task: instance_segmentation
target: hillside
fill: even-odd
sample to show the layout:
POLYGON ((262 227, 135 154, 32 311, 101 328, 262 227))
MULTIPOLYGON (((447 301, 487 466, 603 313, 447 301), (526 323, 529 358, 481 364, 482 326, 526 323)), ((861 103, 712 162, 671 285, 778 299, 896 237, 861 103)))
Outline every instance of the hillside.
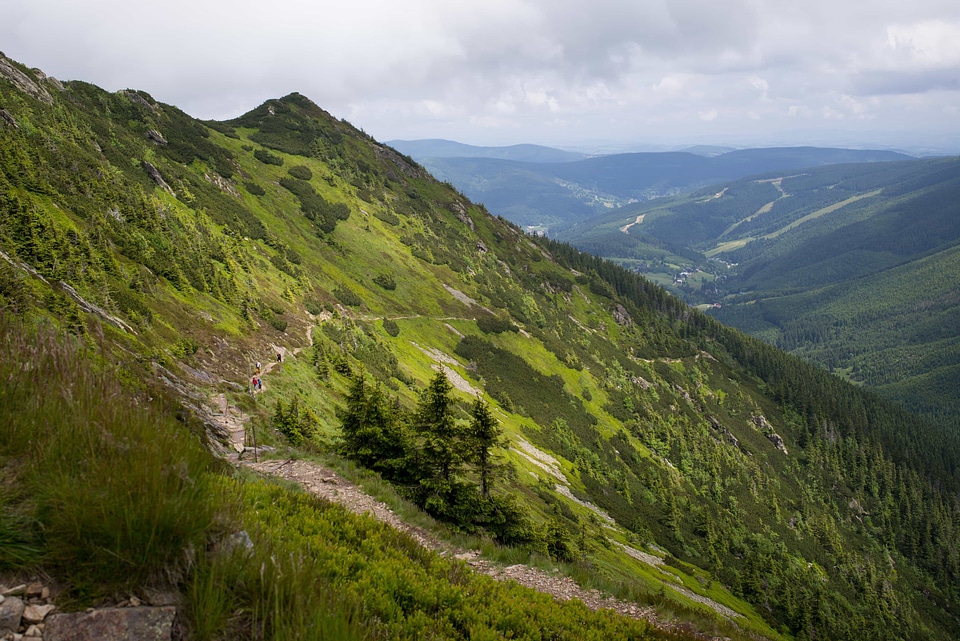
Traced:
POLYGON ((931 418, 960 426, 960 402, 955 391, 960 380, 956 364, 958 344, 955 255, 960 237, 957 204, 960 164, 953 158, 890 163, 811 168, 792 176, 769 175, 717 186, 682 199, 662 201, 600 221, 598 225, 562 235, 585 250, 658 271, 666 284, 682 271, 692 275, 673 285, 693 302, 722 303, 711 315, 866 385, 931 418), (642 215, 642 222, 622 232, 624 220, 634 222, 642 215), (659 257, 672 254, 661 267, 652 265, 659 257))
POLYGON ((886 162, 910 158, 897 152, 801 147, 733 150, 718 148, 693 148, 689 151, 626 153, 571 160, 540 153, 519 153, 525 146, 497 148, 439 145, 432 141, 408 141, 398 148, 421 163, 435 176, 452 184, 475 202, 481 202, 492 212, 526 228, 555 235, 571 225, 589 222, 615 208, 660 197, 681 194, 716 183, 774 170, 785 171, 815 166, 855 162, 886 162))
POLYGON ((307 638, 321 628, 340 638, 703 638, 951 639, 959 633, 958 438, 778 350, 717 323, 635 274, 556 242, 530 236, 428 175, 424 169, 297 94, 269 101, 231 122, 200 122, 138 90, 108 93, 81 81, 62 83, 3 58, 0 83, 1 303, 7 323, 1 410, 13 426, 0 440, 7 491, 0 500, 0 570, 38 569, 59 579, 78 608, 112 595, 142 592, 158 583, 179 593, 192 638, 307 638), (506 582, 499 589, 455 559, 440 558, 383 526, 203 456, 231 446, 220 426, 221 400, 242 412, 250 433, 278 462, 317 458, 362 478, 439 532, 503 564, 538 563, 656 611, 671 630, 553 600, 506 582), (262 391, 249 387, 258 362, 274 361, 262 391), (130 487, 149 487, 155 501, 131 501, 130 487))

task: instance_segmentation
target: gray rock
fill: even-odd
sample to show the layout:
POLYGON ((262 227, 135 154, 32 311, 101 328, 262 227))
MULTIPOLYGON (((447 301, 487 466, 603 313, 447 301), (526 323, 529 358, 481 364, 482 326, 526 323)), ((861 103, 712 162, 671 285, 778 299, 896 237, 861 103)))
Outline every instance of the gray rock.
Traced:
POLYGON ((6 78, 20 91, 47 104, 53 104, 53 98, 45 88, 39 85, 28 75, 15 66, 11 60, 0 54, 0 77, 6 78))
POLYGON ((172 606, 157 607, 119 608, 96 610, 89 612, 50 615, 45 623, 44 634, 45 641, 170 641, 173 621, 176 613, 176 608, 172 606))
POLYGON ((631 326, 633 323, 632 319, 624 306, 618 303, 613 310, 614 321, 621 326, 631 326))
POLYGON ((774 445, 778 450, 785 454, 788 454, 788 451, 786 447, 782 437, 775 433, 768 434, 768 438, 774 445))
POLYGON ((142 161, 142 166, 150 178, 159 186, 172 195, 174 195, 173 191, 165 181, 157 168, 147 161, 142 161))
POLYGON ((160 132, 155 129, 152 129, 147 132, 147 137, 154 142, 161 145, 166 145, 169 143, 160 132))
POLYGON ((7 596, 0 605, 0 637, 10 633, 16 633, 19 629, 22 617, 25 607, 24 601, 20 598, 15 596, 7 596))
POLYGON ((19 126, 14 117, 5 109, 0 109, 0 124, 5 123, 19 130, 19 126))

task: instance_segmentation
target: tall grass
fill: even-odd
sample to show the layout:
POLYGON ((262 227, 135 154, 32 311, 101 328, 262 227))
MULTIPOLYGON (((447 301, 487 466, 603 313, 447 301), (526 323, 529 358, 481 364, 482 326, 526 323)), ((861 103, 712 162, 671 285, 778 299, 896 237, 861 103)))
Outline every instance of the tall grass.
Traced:
POLYGON ((188 550, 201 548, 230 515, 222 492, 216 491, 221 479, 211 472, 212 459, 198 440, 151 403, 125 390, 112 366, 96 366, 85 346, 76 340, 60 337, 49 328, 25 329, 0 319, 0 416, 5 417, 0 438, 0 455, 14 472, 8 482, 19 487, 21 512, 33 513, 32 530, 19 526, 20 534, 42 546, 39 560, 73 586, 76 596, 90 599, 154 581, 175 580, 187 565, 188 550))

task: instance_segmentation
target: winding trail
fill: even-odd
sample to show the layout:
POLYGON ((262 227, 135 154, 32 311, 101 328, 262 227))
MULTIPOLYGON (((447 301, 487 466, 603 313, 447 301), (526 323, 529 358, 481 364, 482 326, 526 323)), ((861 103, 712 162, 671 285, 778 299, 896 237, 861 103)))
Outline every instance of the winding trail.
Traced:
MULTIPOLYGON (((465 563, 475 571, 501 581, 510 581, 552 596, 559 601, 578 599, 592 610, 608 609, 622 615, 647 622, 659 629, 669 631, 681 630, 703 640, 720 641, 719 637, 710 636, 692 630, 688 624, 659 619, 655 608, 607 596, 595 589, 584 589, 571 578, 523 564, 503 566, 480 557, 480 551, 459 548, 438 539, 428 531, 405 523, 384 503, 373 498, 360 487, 328 468, 312 461, 289 459, 285 460, 271 459, 256 462, 243 454, 251 449, 246 446, 246 425, 249 419, 238 409, 228 404, 225 394, 221 393, 210 399, 218 410, 212 418, 230 435, 230 448, 223 457, 235 465, 251 469, 261 474, 273 476, 296 482, 307 492, 340 505, 357 514, 366 514, 410 536, 423 547, 447 558, 453 558, 465 563)), ((737 618, 739 614, 705 597, 671 583, 669 587, 711 608, 728 619, 737 618)), ((282 356, 282 360, 268 362, 261 369, 260 377, 266 376, 290 357, 295 357, 302 351, 302 347, 291 350, 273 345, 273 349, 282 356)), ((652 565, 663 564, 658 557, 629 548, 627 553, 652 565)), ((313 332, 315 318, 311 316, 311 323, 307 329, 308 345, 313 345, 313 332)), ((445 369, 443 359, 438 359, 439 366, 445 369)))

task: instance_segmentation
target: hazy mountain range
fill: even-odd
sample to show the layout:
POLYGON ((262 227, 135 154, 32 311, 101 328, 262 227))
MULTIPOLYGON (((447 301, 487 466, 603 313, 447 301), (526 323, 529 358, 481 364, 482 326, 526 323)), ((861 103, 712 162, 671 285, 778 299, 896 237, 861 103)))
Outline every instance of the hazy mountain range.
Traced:
POLYGON ((471 199, 483 203, 493 212, 523 226, 549 233, 568 224, 584 221, 595 215, 630 203, 678 194, 719 182, 768 171, 793 169, 838 163, 891 161, 910 158, 898 152, 804 147, 732 150, 703 146, 685 151, 626 153, 580 158, 570 153, 537 146, 473 147, 447 141, 392 141, 392 145, 421 163, 438 178, 449 181, 471 199))

